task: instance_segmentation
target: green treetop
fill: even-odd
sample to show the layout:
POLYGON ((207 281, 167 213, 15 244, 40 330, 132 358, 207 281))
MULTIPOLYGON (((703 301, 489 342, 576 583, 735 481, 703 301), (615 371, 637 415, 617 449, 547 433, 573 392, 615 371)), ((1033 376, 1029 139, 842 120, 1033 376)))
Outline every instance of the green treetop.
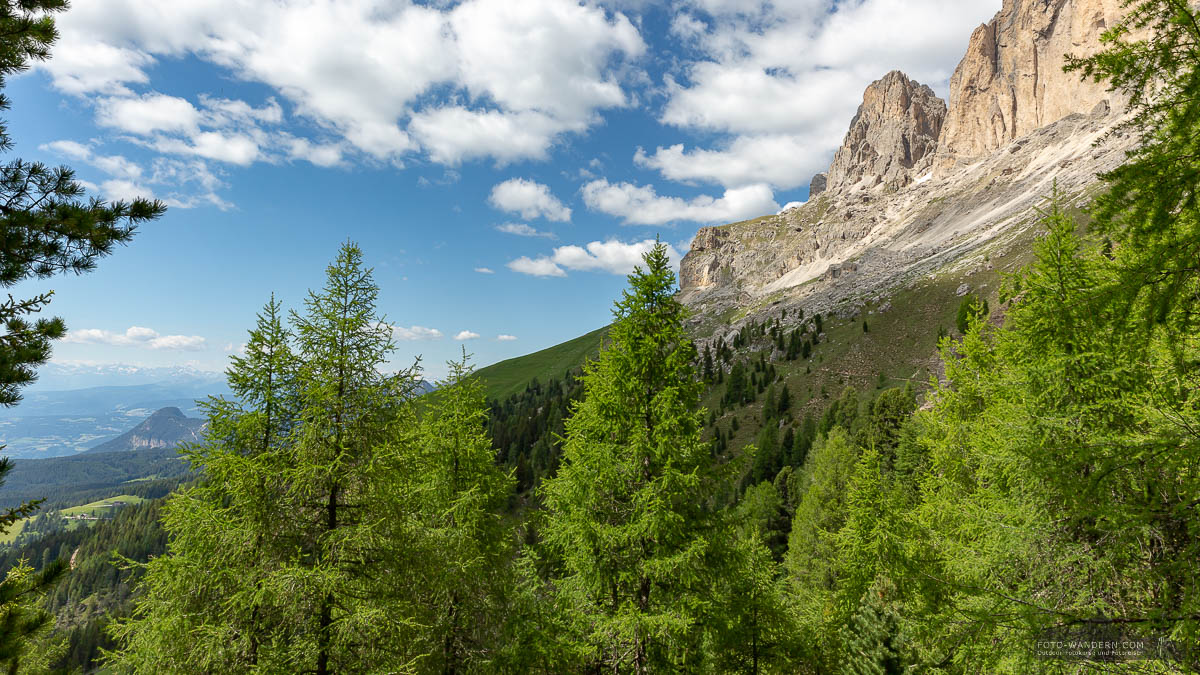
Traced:
POLYGON ((696 350, 684 331, 685 308, 673 297, 675 280, 664 246, 658 245, 645 256, 644 263, 629 276, 629 287, 616 304, 609 342, 595 361, 587 364, 583 378, 585 395, 567 421, 563 463, 557 476, 545 483, 545 541, 560 563, 552 585, 570 614, 570 629, 565 639, 571 669, 589 665, 613 672, 662 672, 698 666, 720 548, 727 545, 712 504, 715 489, 708 445, 700 441, 704 414, 698 403, 702 385, 693 372, 696 350))

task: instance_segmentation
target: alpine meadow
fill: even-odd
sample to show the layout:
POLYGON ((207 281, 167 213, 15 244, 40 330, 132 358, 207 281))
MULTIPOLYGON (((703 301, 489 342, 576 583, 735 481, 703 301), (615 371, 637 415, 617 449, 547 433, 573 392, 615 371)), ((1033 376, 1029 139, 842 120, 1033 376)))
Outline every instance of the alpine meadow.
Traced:
POLYGON ((0 151, 39 157, 0 165, 0 392, 0 664, 8 673, 799 674, 1200 673, 1200 2, 1186 0, 881 0, 774 2, 547 0, 177 0, 0 0, 0 151))

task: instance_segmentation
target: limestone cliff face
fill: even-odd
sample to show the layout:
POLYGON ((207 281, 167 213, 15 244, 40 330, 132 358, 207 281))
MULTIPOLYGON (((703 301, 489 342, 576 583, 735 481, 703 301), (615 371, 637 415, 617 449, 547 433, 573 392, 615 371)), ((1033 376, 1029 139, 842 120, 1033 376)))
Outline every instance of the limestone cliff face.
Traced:
POLYGON ((988 23, 977 28, 971 37, 967 51, 951 79, 949 111, 941 131, 938 161, 939 174, 965 161, 975 160, 990 153, 1012 141, 1073 113, 1087 113, 1103 103, 1118 104, 1105 85, 1082 80, 1077 73, 1063 73, 1067 54, 1084 57, 1101 50, 1100 35, 1123 16, 1122 0, 1005 0, 1001 11, 988 23))
POLYGON ((688 256, 691 260, 685 265, 681 265, 679 279, 682 288, 703 288, 715 285, 720 279, 721 262, 715 254, 722 249, 729 230, 712 227, 704 227, 699 230, 693 240, 688 256))
POLYGON ((784 309, 848 312, 868 298, 879 299, 903 285, 959 268, 987 265, 987 251, 1014 246, 1033 225, 1032 213, 1056 184, 1067 202, 1083 205, 1093 193, 1098 174, 1118 167, 1138 139, 1117 125, 1124 119, 1126 102, 1100 85, 1061 71, 1068 54, 1084 57, 1101 50, 1100 35, 1122 18, 1122 0, 1004 0, 1000 13, 972 34, 968 51, 952 77, 948 109, 929 89, 894 71, 870 86, 828 173, 827 190, 814 181, 808 203, 780 214, 700 231, 680 268, 681 300, 694 310, 699 336, 731 330, 728 316, 781 316, 784 309))
POLYGON ((935 152, 948 106, 928 87, 915 82, 899 71, 893 71, 867 87, 864 97, 841 147, 836 153, 828 175, 827 188, 832 191, 883 186, 894 188, 909 184, 915 178, 913 169, 935 152))
POLYGON ((828 175, 823 172, 815 175, 811 180, 810 184, 809 199, 811 199, 826 191, 828 184, 828 175))

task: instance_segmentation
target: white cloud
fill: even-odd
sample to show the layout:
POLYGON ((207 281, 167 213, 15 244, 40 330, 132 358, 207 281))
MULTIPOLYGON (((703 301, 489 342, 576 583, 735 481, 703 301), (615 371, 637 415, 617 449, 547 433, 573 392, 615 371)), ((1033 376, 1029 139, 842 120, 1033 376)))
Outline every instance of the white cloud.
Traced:
POLYGON ((685 150, 683 144, 657 148, 653 154, 648 154, 641 148, 637 149, 633 160, 638 165, 657 170, 666 178, 677 181, 698 181, 734 187, 765 183, 781 189, 786 189, 808 184, 814 174, 827 169, 829 162, 824 152, 813 153, 810 149, 827 145, 830 138, 836 138, 838 133, 844 133, 848 118, 826 125, 815 134, 776 134, 739 136, 718 149, 699 149, 685 150))
POLYGON ((474 332, 469 330, 463 330, 454 335, 454 339, 458 341, 464 341, 477 339, 481 337, 480 334, 474 332))
POLYGON ((572 211, 553 195, 548 186, 534 181, 520 178, 512 178, 494 186, 488 200, 496 209, 519 214, 522 218, 532 219, 543 217, 549 220, 563 222, 569 221, 572 211))
POLYGON ((101 181, 99 185, 84 182, 86 188, 110 200, 131 200, 137 198, 159 198, 169 206, 180 208, 193 208, 200 205, 212 205, 224 210, 234 207, 215 193, 226 185, 204 161, 196 159, 183 160, 165 157, 159 157, 153 160, 149 176, 141 166, 120 155, 104 155, 94 152, 90 146, 69 140, 60 140, 41 145, 39 149, 64 156, 72 160, 90 165, 109 175, 109 179, 101 181), (161 195, 152 185, 163 188, 161 195))
MULTIPOLYGON (((562 133, 581 132, 599 121, 598 110, 629 105, 623 64, 642 55, 646 47, 633 23, 622 13, 571 0, 473 0, 419 4, 337 0, 182 0, 149 4, 132 0, 82 1, 57 20, 62 36, 45 68, 61 91, 76 95, 100 94, 112 100, 97 108, 105 122, 138 134, 187 131, 189 124, 216 126, 212 113, 223 113, 230 128, 278 124, 284 115, 277 103, 257 109, 203 98, 188 111, 184 100, 153 93, 135 97, 129 87, 150 83, 150 67, 160 58, 194 57, 221 66, 238 79, 265 84, 302 116, 335 137, 313 163, 336 164, 331 146, 343 142, 360 154, 390 162, 423 148, 434 161, 450 164, 489 156, 501 163, 542 156, 562 133), (170 103, 180 117, 160 115, 170 103)), ((308 158, 301 146, 296 155, 308 158)))
POLYGON ((126 201, 131 201, 138 198, 154 199, 156 196, 151 188, 131 180, 117 179, 103 180, 97 189, 105 198, 115 201, 119 200, 126 201))
POLYGON ((196 351, 202 351, 205 347, 206 342, 205 338, 198 336, 170 335, 155 338, 149 341, 150 349, 196 351))
POLYGON ((405 341, 434 340, 439 339, 443 337, 443 333, 436 329, 415 325, 411 327, 395 326, 392 327, 392 334, 395 339, 405 341))
POLYGON ((546 277, 565 277, 566 273, 556 264, 549 258, 543 257, 535 260, 526 256, 522 256, 506 264, 508 268, 519 273, 533 276, 546 277))
POLYGON ((613 76, 605 71, 606 60, 613 54, 640 55, 646 47, 637 30, 624 15, 573 1, 549 0, 476 0, 462 3, 451 12, 451 26, 457 38, 462 82, 474 96, 486 95, 508 110, 544 110, 559 119, 586 120, 596 108, 623 106, 626 102, 624 94, 613 76))
POLYGON ((147 146, 164 153, 195 156, 243 166, 247 166, 262 158, 263 154, 258 141, 245 134, 214 131, 204 131, 185 139, 176 137, 158 136, 146 143, 147 146))
POLYGON ((268 98, 262 107, 256 108, 241 100, 215 98, 201 93, 199 98, 204 110, 204 116, 208 124, 216 127, 253 123, 279 124, 284 120, 283 110, 279 103, 273 98, 268 98))
POLYGON ((565 122, 536 111, 522 111, 474 110, 459 106, 447 106, 423 110, 412 115, 409 129, 435 162, 454 166, 464 161, 493 157, 500 166, 522 159, 545 159, 555 138, 565 131, 583 131, 587 127, 581 122, 565 122))
POLYGON ((284 133, 282 137, 289 159, 298 159, 307 161, 316 166, 323 167, 339 166, 344 164, 345 148, 341 143, 315 143, 309 139, 292 137, 284 133))
POLYGON ((557 238, 555 234, 551 232, 538 230, 526 224, 516 223, 508 223, 496 226, 496 230, 504 233, 527 237, 541 237, 553 239, 557 238))
POLYGON ((953 69, 961 58, 972 30, 999 10, 999 0, 861 0, 850 2, 816 0, 788 3, 750 3, 732 0, 691 0, 693 12, 679 12, 672 25, 672 34, 703 56, 683 66, 666 79, 667 101, 660 118, 663 123, 694 131, 717 134, 713 147, 689 149, 678 144, 638 158, 640 164, 657 169, 672 180, 698 180, 730 187, 766 183, 782 189, 804 186, 814 173, 824 168, 842 139, 867 84, 896 68, 944 94, 953 69))
POLYGON ((516 336, 508 334, 499 334, 496 339, 499 341, 515 341, 518 339, 516 336))
POLYGON ((103 171, 111 176, 128 181, 136 181, 142 177, 143 171, 140 166, 121 155, 104 156, 95 154, 90 147, 74 141, 66 140, 61 140, 41 145, 39 149, 62 155, 72 160, 89 164, 103 171))
POLYGON ((789 210, 803 206, 807 202, 793 201, 783 206, 776 215, 780 215, 789 210))
POLYGON ((103 98, 96 102, 96 120, 100 125, 111 127, 134 134, 147 135, 159 132, 195 132, 199 129, 200 113, 187 99, 155 93, 151 93, 139 97, 103 98))
POLYGON ((474 269, 475 272, 483 274, 495 274, 494 270, 487 267, 478 267, 474 269))
POLYGON ((206 339, 200 336, 172 335, 163 336, 153 329, 137 326, 131 326, 122 333, 116 333, 100 329, 85 329, 69 331, 63 342, 82 344, 105 344, 115 346, 128 346, 143 347, 156 350, 203 351, 206 347, 206 339))
POLYGON ((727 189, 722 197, 716 198, 704 195, 688 200, 675 197, 659 196, 652 185, 638 186, 625 182, 611 185, 605 178, 585 184, 582 189, 584 202, 593 210, 622 218, 625 224, 658 225, 681 221, 705 223, 722 223, 738 221, 777 212, 779 208, 769 187, 761 184, 727 189))
MULTIPOLYGON (((81 95, 95 92, 109 94, 130 94, 126 84, 145 84, 149 79, 145 70, 156 61, 153 57, 142 51, 91 40, 73 41, 68 46, 61 43, 53 50, 53 59, 43 66, 51 75, 56 87, 68 94, 81 95)), ((60 26, 70 22, 64 17, 55 22, 60 26)))
MULTIPOLYGON (((565 269, 576 271, 601 271, 619 275, 626 275, 632 272, 635 266, 640 265, 645 254, 656 245, 656 241, 648 239, 640 242, 624 243, 614 239, 602 242, 595 241, 583 246, 569 245, 555 248, 552 254, 533 259, 523 256, 509 263, 509 268, 523 274, 545 277, 566 277, 565 269)), ((667 254, 676 270, 682 256, 672 245, 666 244, 667 254)))

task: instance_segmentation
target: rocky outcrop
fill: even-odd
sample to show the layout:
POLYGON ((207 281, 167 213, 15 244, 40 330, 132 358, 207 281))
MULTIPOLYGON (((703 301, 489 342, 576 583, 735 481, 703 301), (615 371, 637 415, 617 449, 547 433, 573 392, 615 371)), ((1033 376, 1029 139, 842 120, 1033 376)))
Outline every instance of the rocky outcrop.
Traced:
POLYGON ((823 172, 815 175, 810 182, 809 195, 809 200, 826 191, 828 182, 828 175, 823 172))
POLYGON ((971 36, 968 50, 950 80, 949 111, 941 131, 937 164, 940 175, 962 162, 978 159, 1015 140, 1073 113, 1088 113, 1104 103, 1119 104, 1104 84, 1081 80, 1079 74, 1062 72, 1068 54, 1084 57, 1101 50, 1100 35, 1123 16, 1122 0, 1004 0, 1002 10, 988 23, 977 28, 971 36))
POLYGON ((867 298, 886 298, 890 290, 958 266, 963 259, 979 258, 968 265, 987 265, 980 250, 1006 248, 1036 221, 1036 209, 1056 186, 1065 203, 1083 205, 1094 191, 1098 174, 1118 167, 1137 140, 1132 134, 1111 133, 1122 118, 1099 111, 1095 114, 1073 114, 1010 143, 998 150, 943 177, 923 175, 911 184, 895 191, 828 191, 795 209, 741 223, 702 229, 680 265, 681 301, 694 310, 699 334, 732 330, 722 324, 734 309, 738 316, 779 316, 782 310, 804 309, 806 314, 849 311, 867 298))
POLYGON ((688 256, 692 259, 688 265, 681 265, 679 277, 681 288, 707 288, 719 282, 721 266, 720 261, 715 254, 722 249, 728 233, 727 228, 705 227, 699 230, 693 240, 688 256))
POLYGON ((914 168, 935 152, 947 109, 946 105, 929 87, 915 82, 899 71, 893 71, 869 85, 842 145, 836 153, 828 174, 828 190, 835 191, 882 186, 896 188, 909 184, 914 178, 914 168))
POLYGON ((701 230, 680 268, 681 300, 693 310, 692 326, 699 341, 728 335, 749 318, 796 316, 792 309, 849 316, 866 304, 884 301, 898 290, 993 268, 991 262, 1010 254, 1019 261, 1036 235, 1036 210, 1055 187, 1065 203, 1083 206, 1096 192, 1097 176, 1118 167, 1138 141, 1136 134, 1120 125, 1126 116, 1126 101, 1097 84, 1061 71, 1068 54, 1084 57, 1101 50, 1100 34, 1120 19, 1122 0, 1004 0, 1001 12, 972 35, 969 49, 951 80, 948 110, 929 90, 896 71, 871 84, 829 171, 826 191, 818 190, 815 180, 807 203, 772 216, 701 230))
POLYGON ((186 417, 180 409, 175 407, 167 407, 157 411, 136 427, 116 438, 91 448, 88 452, 119 452, 153 448, 176 447, 183 443, 200 441, 203 437, 207 424, 203 419, 186 417))

